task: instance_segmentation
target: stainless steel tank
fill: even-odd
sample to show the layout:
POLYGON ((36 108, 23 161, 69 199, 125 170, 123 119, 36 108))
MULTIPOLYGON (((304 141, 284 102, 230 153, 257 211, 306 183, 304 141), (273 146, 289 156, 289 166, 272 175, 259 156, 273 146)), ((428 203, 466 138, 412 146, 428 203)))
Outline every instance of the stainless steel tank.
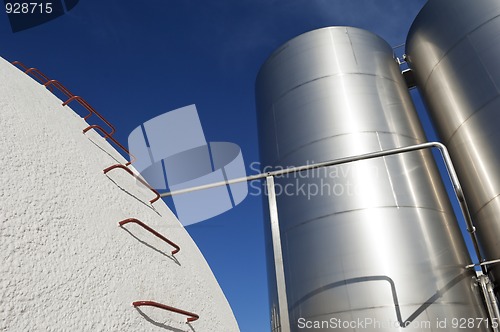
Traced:
MULTIPOLYGON (((452 331, 451 319, 486 318, 478 297, 473 272, 463 267, 471 262, 469 256, 432 155, 428 150, 358 162, 275 178, 290 322, 294 331, 452 331), (444 318, 448 325, 443 329, 444 318)), ((263 65, 257 77, 256 94, 262 171, 306 164, 421 143, 426 139, 398 66, 393 58, 391 47, 383 40, 370 32, 350 27, 331 27, 309 32, 292 39, 274 52, 263 65)), ((270 296, 274 331, 278 331, 278 306, 270 237, 267 229, 270 296)), ((486 331, 486 327, 480 324, 467 331, 486 331)))
MULTIPOLYGON (((417 85, 426 103, 436 129, 442 141, 448 148, 457 169, 458 176, 463 186, 466 199, 471 210, 471 215, 476 225, 479 240, 486 260, 500 259, 500 61, 500 2, 496 0, 431 0, 423 8, 413 23, 407 39, 406 50, 409 63, 415 74, 417 85)), ((500 264, 491 266, 492 278, 497 285, 497 290, 500 282, 500 264)))

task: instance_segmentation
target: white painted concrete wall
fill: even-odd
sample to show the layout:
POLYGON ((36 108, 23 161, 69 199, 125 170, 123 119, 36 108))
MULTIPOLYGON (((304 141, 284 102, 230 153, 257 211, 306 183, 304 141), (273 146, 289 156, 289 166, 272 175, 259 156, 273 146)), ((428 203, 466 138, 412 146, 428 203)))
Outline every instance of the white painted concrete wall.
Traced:
POLYGON ((238 327, 230 307, 210 269, 196 245, 162 200, 149 204, 154 195, 149 190, 139 187, 135 180, 123 170, 114 170, 105 175, 103 169, 118 162, 126 162, 97 132, 81 133, 88 124, 45 88, 1 58, 0 61, 0 331, 158 331, 221 332, 238 331, 238 327), (181 251, 173 257, 170 253, 172 248, 135 224, 118 227, 118 221, 132 217, 137 218, 180 245, 181 251), (150 307, 134 308, 131 303, 140 300, 150 300, 197 313, 200 319, 187 325, 185 316, 150 307))

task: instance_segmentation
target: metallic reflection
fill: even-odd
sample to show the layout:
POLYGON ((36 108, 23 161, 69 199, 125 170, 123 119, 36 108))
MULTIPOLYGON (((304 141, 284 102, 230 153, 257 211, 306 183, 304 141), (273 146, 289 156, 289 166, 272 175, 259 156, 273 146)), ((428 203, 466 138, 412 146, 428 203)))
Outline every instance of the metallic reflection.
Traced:
MULTIPOLYGON (((291 329, 298 332, 298 318, 347 319, 370 318, 382 321, 434 321, 439 317, 486 317, 476 291, 470 285, 475 272, 464 270, 470 259, 431 153, 425 150, 330 167, 327 172, 312 171, 275 177, 285 277, 291 329), (383 277, 398 286, 397 306, 401 316, 396 315, 394 298, 381 283, 346 281, 367 280, 375 276, 383 277), (293 189, 288 192, 277 190, 288 186, 293 189)), ((256 88, 261 160, 264 166, 285 167, 303 165, 422 143, 425 137, 398 66, 392 56, 392 50, 386 42, 369 32, 354 28, 334 27, 312 31, 292 39, 272 54, 262 67, 257 78, 256 88)), ((271 308, 278 308, 271 239, 267 229, 268 264, 271 308)), ((409 326, 405 331, 421 331, 409 326)), ((484 331, 483 326, 469 331, 484 331)), ((338 331, 355 331, 347 328, 338 331)))
MULTIPOLYGON (((442 0, 428 2, 418 15, 410 30, 407 41, 407 52, 409 63, 415 73, 416 82, 425 100, 431 117, 442 142, 447 146, 457 168, 457 172, 464 189, 465 196, 471 211, 485 259, 492 260, 500 258, 500 168, 500 132, 497 127, 500 122, 500 68, 498 60, 500 56, 500 2, 493 0, 442 0)), ((490 265, 492 278, 498 286, 500 279, 500 266, 490 265)))

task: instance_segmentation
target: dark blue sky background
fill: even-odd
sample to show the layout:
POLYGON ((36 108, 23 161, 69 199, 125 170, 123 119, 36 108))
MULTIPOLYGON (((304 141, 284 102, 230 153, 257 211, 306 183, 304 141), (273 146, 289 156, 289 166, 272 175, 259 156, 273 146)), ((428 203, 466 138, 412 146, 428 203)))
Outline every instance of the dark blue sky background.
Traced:
MULTIPOLYGON (((409 26, 426 0, 401 1, 397 0, 237 0, 194 1, 190 0, 82 0, 73 10, 54 20, 34 28, 12 34, 5 12, 0 13, 0 56, 10 61, 19 60, 30 66, 37 67, 50 77, 61 81, 74 93, 83 97, 117 127, 116 138, 126 145, 128 135, 135 127, 160 114, 190 104, 196 104, 207 140, 234 142, 241 147, 249 173, 255 173, 250 168, 251 163, 259 160, 254 95, 254 81, 260 66, 271 52, 287 40, 307 31, 331 25, 348 25, 367 29, 379 35, 394 46, 404 43, 409 26)), ((187 227, 209 262, 231 305, 243 332, 269 331, 269 322, 261 198, 249 195, 238 207, 208 221, 187 227)), ((427 131, 432 129, 424 120, 427 131)), ((418 107, 422 111, 421 101, 417 101, 418 107)))

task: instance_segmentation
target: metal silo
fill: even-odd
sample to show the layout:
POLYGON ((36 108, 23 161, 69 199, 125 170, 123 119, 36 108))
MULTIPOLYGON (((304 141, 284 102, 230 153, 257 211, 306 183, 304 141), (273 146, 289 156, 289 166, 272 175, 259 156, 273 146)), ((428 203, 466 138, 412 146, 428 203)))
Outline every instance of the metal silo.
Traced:
MULTIPOLYGON (((419 151, 283 176, 275 179, 289 316, 292 331, 437 331, 441 320, 448 319, 447 330, 451 330, 451 319, 485 317, 478 295, 473 271, 464 269, 470 259, 431 153, 427 151, 419 151)), ((348 27, 330 27, 309 32, 292 39, 274 52, 263 65, 257 77, 256 94, 262 171, 307 164, 425 142, 425 136, 390 46, 378 36, 360 29, 348 27)), ((279 331, 278 306, 271 241, 269 228, 267 242, 273 331, 279 331)), ((467 331, 485 331, 485 326, 479 325, 467 331)))
MULTIPOLYGON (((447 146, 454 161, 476 227, 484 258, 488 260, 498 260, 500 256, 500 66, 500 2, 496 0, 431 0, 423 8, 414 21, 407 39, 407 57, 411 67, 415 74, 417 85, 422 94, 441 140, 447 146)), ((498 285, 500 281, 500 265, 490 265, 492 279, 498 285)))

